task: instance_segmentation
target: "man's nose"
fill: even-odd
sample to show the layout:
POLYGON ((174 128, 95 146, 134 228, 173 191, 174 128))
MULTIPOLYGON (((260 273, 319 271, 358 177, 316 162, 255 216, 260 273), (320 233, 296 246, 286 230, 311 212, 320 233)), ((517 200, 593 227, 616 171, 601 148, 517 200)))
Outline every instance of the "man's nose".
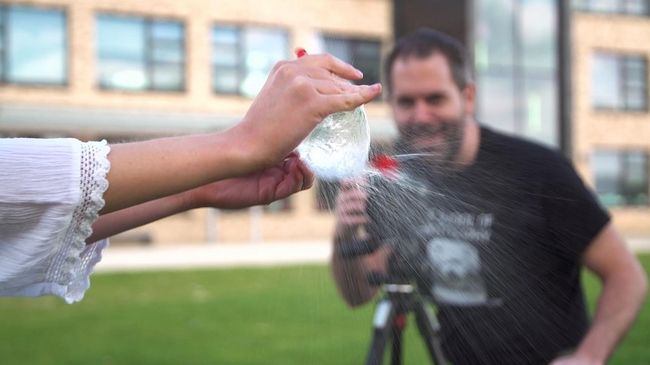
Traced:
POLYGON ((431 110, 429 106, 424 100, 419 100, 415 102, 412 116, 414 122, 424 122, 428 121, 431 117, 431 110))

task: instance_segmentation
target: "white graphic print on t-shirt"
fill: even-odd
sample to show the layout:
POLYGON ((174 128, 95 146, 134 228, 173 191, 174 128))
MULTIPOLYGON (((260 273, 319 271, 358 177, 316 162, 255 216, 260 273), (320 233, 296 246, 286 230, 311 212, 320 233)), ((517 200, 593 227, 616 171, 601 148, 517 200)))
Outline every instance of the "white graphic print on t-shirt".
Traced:
POLYGON ((419 231, 430 237, 427 244, 427 253, 433 272, 432 293, 437 303, 451 305, 475 305, 486 304, 489 300, 484 280, 482 276, 481 259, 478 249, 474 244, 486 244, 489 240, 492 232, 493 214, 477 214, 452 212, 452 213, 435 210, 429 213, 428 223, 419 231))

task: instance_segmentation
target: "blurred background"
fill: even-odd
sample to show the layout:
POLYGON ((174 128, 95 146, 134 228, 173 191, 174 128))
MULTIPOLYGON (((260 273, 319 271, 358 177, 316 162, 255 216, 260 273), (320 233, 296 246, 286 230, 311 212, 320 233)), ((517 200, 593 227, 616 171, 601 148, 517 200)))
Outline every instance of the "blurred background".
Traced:
MULTIPOLYGON (((649 175, 650 127, 647 60, 650 53, 650 10, 647 0, 588 0, 572 1, 538 0, 307 0, 150 0, 128 1, 92 0, 0 1, 0 132, 1 136, 71 137, 119 142, 176 134, 221 130, 239 121, 276 61, 293 57, 293 48, 301 46, 313 53, 329 52, 365 71, 364 83, 380 82, 382 57, 397 37, 425 25, 455 35, 472 51, 478 87, 478 121, 561 149, 573 159, 584 179, 595 188, 602 202, 612 210, 617 225, 629 236, 650 235, 649 175)), ((332 206, 335 187, 322 182, 313 189, 268 206, 239 211, 196 210, 118 236, 113 240, 153 244, 327 240, 332 230, 332 206)), ((387 106, 380 99, 367 106, 373 141, 377 145, 388 143, 395 135, 387 106)))
MULTIPOLYGON (((648 59, 650 52, 650 3, 645 0, 143 0, 0 0, 0 137, 63 137, 120 142, 163 136, 223 130, 241 119, 275 62, 293 58, 294 47, 305 47, 310 53, 329 52, 365 71, 364 84, 381 81, 382 57, 396 38, 425 25, 455 36, 469 48, 475 67, 478 87, 478 120, 485 124, 562 150, 612 213, 616 224, 639 250, 650 250, 650 132, 648 59)), ((102 274, 93 276, 93 286, 83 302, 70 307, 57 298, 0 299, 0 364, 357 364, 363 362, 369 338, 373 307, 350 312, 337 295, 327 268, 336 184, 320 182, 312 189, 267 206, 235 211, 204 209, 184 213, 115 237, 99 269, 164 269, 182 261, 189 270, 102 274), (194 270, 199 266, 232 266, 250 259, 256 252, 255 264, 288 263, 299 264, 281 268, 194 270)), ((618 364, 650 364, 650 308, 646 304, 634 328, 611 363, 618 364)), ((396 135, 388 107, 381 99, 366 105, 374 146, 387 145, 396 135)), ((426 354, 411 325, 406 340, 406 363, 426 363, 426 354)), ((591 307, 600 288, 593 277, 584 277, 591 307)), ((650 255, 639 254, 646 270, 650 268, 650 255)))

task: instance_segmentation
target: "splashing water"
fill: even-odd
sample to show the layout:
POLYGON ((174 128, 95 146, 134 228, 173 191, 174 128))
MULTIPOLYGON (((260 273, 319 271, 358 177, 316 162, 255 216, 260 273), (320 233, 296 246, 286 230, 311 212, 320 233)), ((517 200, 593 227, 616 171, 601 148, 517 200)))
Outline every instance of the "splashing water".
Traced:
POLYGON ((430 157, 434 155, 427 153, 411 153, 409 154, 398 154, 390 156, 383 154, 375 155, 369 162, 369 166, 365 172, 367 176, 375 181, 375 186, 365 188, 373 191, 380 192, 382 184, 385 191, 393 200, 399 201, 401 200, 400 204, 408 203, 411 200, 415 199, 419 200, 430 194, 441 195, 443 194, 431 188, 423 181, 405 170, 402 163, 413 159, 430 157))
POLYGON ((370 133, 366 114, 362 106, 350 111, 334 113, 325 118, 298 147, 301 158, 307 165, 320 179, 332 181, 361 175, 366 169, 370 146, 370 133))
MULTIPOLYGON (((562 280, 562 272, 540 275, 534 265, 545 270, 555 254, 554 247, 535 243, 540 237, 528 232, 528 223, 540 220, 536 210, 528 208, 526 200, 539 194, 519 173, 506 174, 497 168, 493 160, 460 174, 457 166, 431 163, 440 155, 428 154, 399 154, 394 155, 375 155, 362 172, 363 178, 352 182, 367 197, 368 231, 391 249, 392 273, 405 276, 416 285, 422 298, 436 305, 445 305, 454 310, 446 312, 440 327, 460 337, 476 340, 477 345, 470 348, 465 341, 450 350, 463 363, 482 363, 489 356, 518 359, 515 363, 548 363, 548 359, 539 360, 549 349, 565 346, 563 337, 566 332, 558 323, 572 323, 578 316, 569 313, 549 314, 549 298, 530 288, 532 283, 543 288, 554 288, 558 280, 562 280), (522 352, 519 343, 499 347, 500 354, 494 351, 494 346, 515 332, 529 350, 522 352), (497 213, 510 218, 497 223, 497 213), (522 242, 534 242, 524 247, 522 242)), ((557 302, 566 303, 572 300, 569 293, 552 292, 557 302)), ((374 240, 363 239, 359 243, 372 249, 374 240)), ((336 185, 323 193, 336 197, 336 185)), ((363 280, 350 273, 349 280, 363 280)), ((349 245, 355 242, 342 242, 349 245)))

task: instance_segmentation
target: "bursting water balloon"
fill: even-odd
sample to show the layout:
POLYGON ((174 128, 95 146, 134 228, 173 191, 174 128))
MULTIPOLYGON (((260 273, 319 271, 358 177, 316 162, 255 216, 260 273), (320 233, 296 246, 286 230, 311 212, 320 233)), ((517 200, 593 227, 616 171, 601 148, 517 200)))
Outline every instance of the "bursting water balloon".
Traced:
MULTIPOLYGON (((365 171, 370 147, 370 133, 366 114, 362 105, 353 110, 334 113, 327 116, 307 137, 298 147, 301 158, 316 175, 323 180, 333 181, 360 175, 365 171)), ((301 58, 307 55, 307 51, 303 48, 297 48, 295 52, 297 57, 301 58)))
POLYGON ((366 114, 362 105, 351 111, 333 113, 325 118, 298 147, 301 158, 307 165, 320 179, 333 181, 360 175, 366 171, 370 146, 370 133, 366 114))

